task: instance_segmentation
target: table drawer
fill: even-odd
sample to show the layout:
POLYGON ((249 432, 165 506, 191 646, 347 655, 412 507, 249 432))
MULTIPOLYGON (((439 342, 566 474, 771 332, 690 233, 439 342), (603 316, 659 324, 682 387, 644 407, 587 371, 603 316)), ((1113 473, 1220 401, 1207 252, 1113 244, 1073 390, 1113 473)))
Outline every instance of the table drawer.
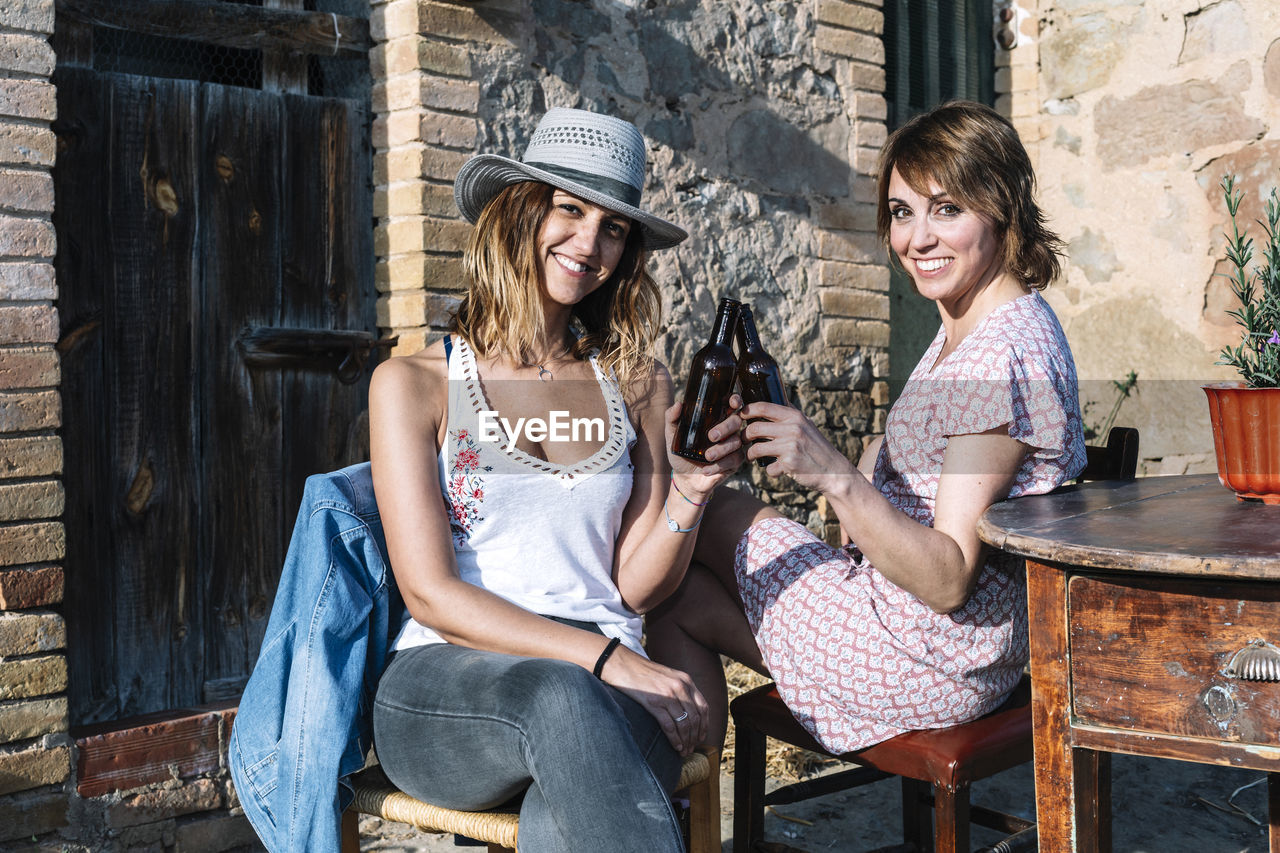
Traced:
MULTIPOLYGON (((1280 745, 1280 681, 1254 680, 1223 672, 1239 651, 1260 640, 1280 648, 1280 585, 1183 580, 1076 576, 1069 581, 1068 603, 1070 631, 1069 646, 1073 722, 1084 724, 1266 745, 1280 745)), ((1260 667, 1250 665, 1248 674, 1274 678, 1279 669, 1266 662, 1260 667)), ((1272 655, 1266 647, 1256 647, 1251 654, 1272 655)))

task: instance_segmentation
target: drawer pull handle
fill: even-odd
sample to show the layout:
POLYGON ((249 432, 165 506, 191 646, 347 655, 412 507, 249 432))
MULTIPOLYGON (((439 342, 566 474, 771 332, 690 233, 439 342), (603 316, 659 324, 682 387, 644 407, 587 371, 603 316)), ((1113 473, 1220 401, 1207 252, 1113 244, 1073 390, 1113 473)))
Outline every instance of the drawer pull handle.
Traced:
POLYGON ((1247 681, 1280 682, 1280 649, 1260 639, 1256 639, 1234 654, 1221 673, 1226 676, 1247 681))

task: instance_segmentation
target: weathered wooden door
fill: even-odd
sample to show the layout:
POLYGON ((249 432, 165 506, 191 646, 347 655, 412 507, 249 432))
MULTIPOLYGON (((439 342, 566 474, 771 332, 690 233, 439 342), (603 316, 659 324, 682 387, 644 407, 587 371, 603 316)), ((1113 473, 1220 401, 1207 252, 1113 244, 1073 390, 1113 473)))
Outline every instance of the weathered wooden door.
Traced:
MULTIPOLYGON (((59 149, 55 177, 63 380, 70 686, 72 723, 94 722, 236 697, 256 659, 305 477, 365 458, 367 367, 376 359, 372 249, 371 166, 367 101, 101 70, 90 63, 64 63, 57 72, 59 149)), ((74 0, 72 12, 119 6, 74 0)))

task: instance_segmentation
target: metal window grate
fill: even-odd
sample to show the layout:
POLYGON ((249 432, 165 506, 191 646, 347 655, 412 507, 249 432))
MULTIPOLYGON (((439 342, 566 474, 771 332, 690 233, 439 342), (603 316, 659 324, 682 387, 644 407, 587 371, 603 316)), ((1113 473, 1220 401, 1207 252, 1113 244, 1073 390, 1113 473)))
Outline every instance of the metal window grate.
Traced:
POLYGON ((992 30, 994 10, 992 0, 885 0, 886 98, 888 106, 887 124, 891 131, 913 116, 947 100, 959 98, 994 104, 994 45, 992 30))

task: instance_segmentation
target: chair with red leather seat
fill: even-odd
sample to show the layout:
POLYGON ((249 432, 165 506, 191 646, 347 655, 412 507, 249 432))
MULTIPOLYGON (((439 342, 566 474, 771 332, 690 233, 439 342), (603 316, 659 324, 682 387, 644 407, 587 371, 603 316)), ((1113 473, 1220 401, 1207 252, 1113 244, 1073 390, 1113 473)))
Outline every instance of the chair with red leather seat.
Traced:
MULTIPOLYGON (((862 750, 836 755, 822 748, 794 718, 771 683, 737 696, 729 706, 735 728, 734 810, 734 849, 750 853, 763 838, 765 806, 796 802, 896 776, 901 778, 904 840, 923 853, 969 853, 971 822, 1009 834, 1002 847, 1007 851, 1036 849, 1034 822, 969 803, 972 783, 1033 759, 1030 679, 1025 674, 1011 696, 999 709, 975 721, 941 729, 908 732, 862 750), (788 785, 765 795, 765 750, 767 737, 856 765, 852 769, 788 785)), ((1109 431, 1106 447, 1087 447, 1088 461, 1081 480, 1131 479, 1135 476, 1138 456, 1138 431, 1116 426, 1109 431)))

